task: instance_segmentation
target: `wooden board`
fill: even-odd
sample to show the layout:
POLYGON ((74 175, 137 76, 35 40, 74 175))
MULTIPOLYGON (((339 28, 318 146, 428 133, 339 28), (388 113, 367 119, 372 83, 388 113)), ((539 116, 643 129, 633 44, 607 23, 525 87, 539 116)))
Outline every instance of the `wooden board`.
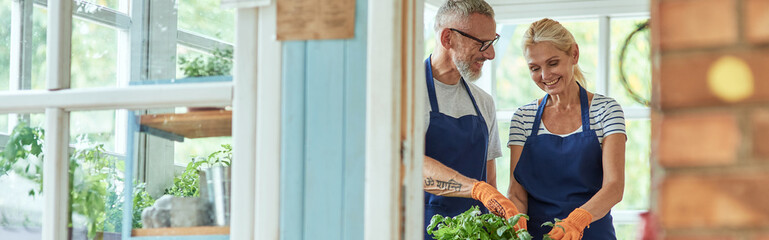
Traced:
POLYGON ((136 237, 145 236, 174 236, 197 235, 229 235, 230 229, 228 226, 223 227, 213 226, 199 226, 197 227, 171 228, 159 228, 137 229, 132 229, 132 236, 136 237))
POLYGON ((189 138, 217 137, 222 136, 231 136, 232 122, 232 111, 220 110, 208 110, 204 111, 195 111, 179 114, 172 113, 164 114, 154 114, 142 115, 140 122, 141 125, 189 138))

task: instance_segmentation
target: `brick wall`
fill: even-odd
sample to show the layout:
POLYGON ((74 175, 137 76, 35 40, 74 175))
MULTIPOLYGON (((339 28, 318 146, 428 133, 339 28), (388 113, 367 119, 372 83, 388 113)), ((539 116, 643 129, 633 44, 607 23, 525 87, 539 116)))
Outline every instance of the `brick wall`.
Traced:
POLYGON ((697 239, 769 240, 769 0, 652 0, 651 13, 653 77, 652 122, 652 175, 653 183, 652 212, 658 229, 656 239, 684 240, 697 239))

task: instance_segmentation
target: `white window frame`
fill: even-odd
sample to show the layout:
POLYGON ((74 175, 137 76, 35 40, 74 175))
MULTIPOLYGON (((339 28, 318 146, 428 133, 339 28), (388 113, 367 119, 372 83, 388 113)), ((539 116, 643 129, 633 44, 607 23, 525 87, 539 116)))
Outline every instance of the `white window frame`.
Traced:
MULTIPOLYGON (((122 84, 114 88, 69 89, 72 17, 74 4, 92 4, 87 2, 72 1, 14 0, 14 13, 21 14, 20 21, 13 22, 15 28, 12 46, 17 50, 11 60, 14 76, 18 76, 14 90, 0 93, 0 113, 46 113, 46 161, 42 169, 46 175, 42 186, 47 190, 43 197, 43 239, 67 240, 67 209, 69 205, 68 169, 69 113, 76 110, 125 109, 139 109, 186 106, 233 106, 233 154, 236 159, 256 159, 239 161, 232 172, 232 209, 230 235, 231 239, 277 238, 279 189, 273 184, 279 180, 279 160, 280 126, 281 45, 275 38, 275 5, 273 1, 262 1, 255 7, 237 9, 236 42, 244 43, 238 48, 223 42, 181 31, 178 37, 184 45, 205 50, 222 46, 234 48, 235 61, 233 82, 175 84, 171 85, 127 86, 128 79, 138 79, 137 65, 141 66, 141 51, 119 51, 119 62, 129 62, 133 68, 118 70, 122 84), (23 90, 25 67, 29 68, 28 52, 23 44, 29 37, 26 26, 30 26, 33 1, 40 6, 48 5, 47 60, 48 71, 47 90, 23 90), (258 25, 258 34, 253 29, 258 25), (260 132, 258 140, 255 132, 260 132), (256 198, 257 190, 261 194, 256 198)), ((119 35, 118 44, 127 44, 119 49, 141 48, 142 37, 137 32, 138 24, 133 23, 128 15, 106 8, 97 6, 97 11, 86 13, 76 12, 76 16, 125 31, 119 35)), ((131 2, 132 9, 140 9, 146 2, 135 0, 131 2)), ((129 239, 131 226, 129 218, 122 234, 129 239)), ((131 17, 147 17, 141 11, 132 11, 131 17)), ((120 9, 129 9, 129 3, 121 2, 120 9)))

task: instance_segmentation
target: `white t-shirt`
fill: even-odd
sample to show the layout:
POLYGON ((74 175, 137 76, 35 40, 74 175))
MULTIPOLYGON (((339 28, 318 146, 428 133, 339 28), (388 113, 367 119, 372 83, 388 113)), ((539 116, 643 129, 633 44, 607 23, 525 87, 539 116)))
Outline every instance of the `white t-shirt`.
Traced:
MULTIPOLYGON (((463 84, 459 82, 453 85, 445 84, 434 78, 435 91, 439 109, 440 112, 451 117, 458 118, 467 115, 477 115, 474 106, 463 84)), ((487 155, 487 161, 502 156, 499 136, 497 128, 495 106, 492 97, 480 88, 472 83, 466 81, 468 86, 485 121, 489 131, 489 135, 487 155)), ((426 109, 424 116, 425 122, 425 133, 429 125, 430 117, 429 112, 432 111, 429 99, 429 95, 425 93, 426 109)))
MULTIPOLYGON (((614 99, 598 94, 594 94, 592 102, 589 108, 590 128, 595 131, 600 144, 606 136, 619 133, 626 134, 625 127, 624 113, 620 105, 614 99)), ((512 118, 511 122, 508 146, 515 145, 523 146, 528 136, 530 136, 534 121, 538 108, 538 99, 530 103, 518 108, 512 118)), ((548 134, 555 135, 546 129, 545 124, 540 123, 540 128, 538 131, 538 135, 548 134)), ((565 137, 576 133, 583 132, 581 127, 571 133, 557 136, 565 137)))

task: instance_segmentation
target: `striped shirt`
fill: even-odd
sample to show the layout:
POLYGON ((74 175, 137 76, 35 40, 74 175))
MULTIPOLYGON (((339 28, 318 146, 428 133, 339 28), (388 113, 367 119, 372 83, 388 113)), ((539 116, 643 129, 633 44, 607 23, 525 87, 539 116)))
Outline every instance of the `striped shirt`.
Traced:
MULTIPOLYGON (((614 99, 595 93, 592 102, 589 108, 590 128, 595 131, 600 144, 602 144, 602 140, 607 136, 618 133, 626 134, 625 127, 624 113, 620 105, 614 99)), ((538 108, 538 99, 517 109, 513 116, 511 121, 508 146, 516 145, 523 146, 526 141, 527 137, 531 135, 533 124, 538 108)), ((551 134, 546 128, 544 124, 540 124, 538 135, 551 134)), ((558 136, 564 137, 581 132, 583 131, 581 127, 571 133, 558 136)))

